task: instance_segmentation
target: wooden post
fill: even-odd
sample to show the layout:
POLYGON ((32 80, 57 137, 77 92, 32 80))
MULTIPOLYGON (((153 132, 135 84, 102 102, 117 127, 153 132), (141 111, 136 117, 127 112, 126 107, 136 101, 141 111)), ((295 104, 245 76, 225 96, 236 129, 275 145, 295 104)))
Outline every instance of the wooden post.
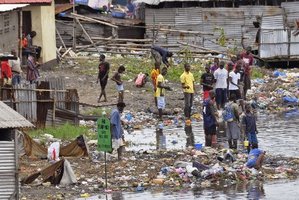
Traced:
MULTIPOLYGON (((73 48, 75 52, 76 50, 76 21, 77 20, 73 19, 73 48)), ((75 14, 76 13, 75 8, 75 0, 73 0, 73 13, 75 14)))
POLYGON ((52 126, 55 127, 55 119, 56 105, 56 88, 54 89, 53 102, 53 106, 52 121, 52 126))
POLYGON ((57 28, 56 27, 56 32, 59 37, 59 38, 62 43, 62 44, 66 51, 67 49, 67 48, 59 32, 57 28))
POLYGON ((23 19, 22 8, 19 13, 20 17, 19 28, 20 29, 19 32, 20 36, 19 39, 20 37, 19 48, 19 53, 18 51, 19 55, 20 61, 22 67, 23 60, 22 62, 22 56, 23 58, 22 53, 22 41, 21 43, 22 39, 23 25, 23 19))

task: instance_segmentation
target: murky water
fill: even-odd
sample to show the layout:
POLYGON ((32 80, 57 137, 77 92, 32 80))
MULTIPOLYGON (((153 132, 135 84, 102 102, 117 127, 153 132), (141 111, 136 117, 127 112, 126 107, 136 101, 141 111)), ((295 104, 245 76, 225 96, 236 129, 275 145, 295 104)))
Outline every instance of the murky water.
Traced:
MULTIPOLYGON (((175 192, 170 192, 162 189, 158 191, 132 192, 113 192, 112 194, 104 195, 103 194, 88 198, 88 200, 134 200, 138 199, 147 200, 180 200, 203 199, 249 199, 256 200, 260 199, 275 200, 277 199, 282 200, 299 200, 299 179, 291 181, 287 181, 285 180, 276 182, 256 183, 251 183, 224 188, 217 188, 200 190, 192 189, 187 189, 175 192)), ((273 116, 259 115, 258 120, 258 125, 259 135, 258 133, 259 146, 261 149, 265 150, 271 154, 281 154, 285 156, 290 156, 299 157, 299 133, 298 129, 299 119, 299 111, 287 114, 281 118, 273 116)), ((137 151, 142 150, 152 150, 156 149, 156 132, 152 129, 145 129, 141 131, 135 131, 132 133, 125 135, 126 140, 130 142, 130 146, 126 150, 133 150, 137 151)), ((165 127, 163 133, 166 137, 166 149, 182 149, 186 148, 186 143, 190 141, 190 137, 187 137, 184 128, 169 128, 165 127)), ((194 134, 194 142, 204 144, 204 135, 202 126, 202 122, 194 122, 192 125, 192 131, 194 134)))
MULTIPOLYGON (((87 200, 166 200, 182 200, 203 199, 232 200, 241 200, 245 199, 256 200, 299 200, 299 179, 294 181, 283 181, 267 183, 254 183, 239 185, 235 185, 232 187, 216 189, 206 189, 202 190, 194 189, 187 189, 179 191, 174 192, 170 192, 165 190, 149 191, 139 192, 114 192, 110 194, 105 195, 103 194, 87 198, 87 200)), ((77 200, 84 200, 82 198, 77 200)))
MULTIPOLYGON (((281 154, 286 156, 290 156, 299 157, 299 111, 295 112, 289 113, 282 117, 272 116, 259 114, 257 123, 259 134, 257 135, 259 143, 259 147, 264 150, 272 154, 281 154)), ((156 131, 153 129, 145 129, 140 131, 135 131, 132 133, 125 135, 126 141, 129 141, 131 145, 126 150, 131 150, 138 151, 142 149, 145 150, 151 150, 156 149, 156 131)), ((166 137, 166 149, 182 149, 186 148, 187 138, 184 128, 178 128, 164 127, 163 133, 166 137)), ((194 142, 204 144, 204 134, 202 126, 202 122, 192 122, 192 131, 194 135, 194 142)))

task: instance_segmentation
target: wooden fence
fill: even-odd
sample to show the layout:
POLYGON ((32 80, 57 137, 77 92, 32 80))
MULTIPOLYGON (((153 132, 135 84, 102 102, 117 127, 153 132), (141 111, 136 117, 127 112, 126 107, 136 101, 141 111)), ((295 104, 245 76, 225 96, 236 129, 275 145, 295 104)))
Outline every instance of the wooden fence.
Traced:
POLYGON ((34 124, 38 127, 44 127, 47 125, 54 125, 58 123, 69 122, 76 124, 80 123, 77 117, 79 114, 79 99, 77 91, 74 89, 65 89, 65 81, 61 78, 50 78, 35 84, 25 85, 20 85, 12 87, 2 87, 0 91, 0 97, 2 101, 6 103, 22 115, 28 120, 34 124), (72 117, 70 117, 70 113, 72 113, 72 117))

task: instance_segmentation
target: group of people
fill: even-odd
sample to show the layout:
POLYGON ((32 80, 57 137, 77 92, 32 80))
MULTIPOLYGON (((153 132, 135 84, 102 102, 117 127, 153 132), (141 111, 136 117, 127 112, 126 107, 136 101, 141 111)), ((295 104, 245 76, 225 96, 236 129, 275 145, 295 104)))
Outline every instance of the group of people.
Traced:
MULTIPOLYGON (((251 86, 250 78, 252 65, 254 60, 249 46, 245 51, 227 63, 216 58, 213 64, 205 66, 206 73, 202 74, 200 82, 203 88, 203 115, 205 138, 206 146, 217 146, 217 130, 219 127, 219 122, 223 119, 226 125, 226 132, 229 148, 233 149, 237 149, 238 145, 238 140, 248 140, 249 144, 246 148, 252 158, 260 164, 263 159, 259 158, 265 154, 258 149, 256 118, 254 114, 250 103, 245 103, 247 91, 251 86)), ((155 104, 158 110, 159 119, 162 120, 163 111, 166 105, 165 96, 167 90, 169 91, 173 90, 166 84, 165 77, 170 66, 167 58, 172 57, 172 53, 160 47, 154 46, 152 49, 152 55, 155 60, 155 66, 152 70, 150 75, 154 90, 155 104), (160 68, 163 62, 165 67, 160 68)), ((185 121, 190 120, 193 104, 194 94, 196 94, 195 81, 193 74, 190 70, 191 68, 190 64, 184 63, 184 71, 180 77, 181 86, 184 94, 184 111, 185 121)), ((116 87, 119 93, 119 98, 116 110, 112 111, 112 115, 119 115, 125 106, 123 95, 124 86, 120 75, 125 71, 125 66, 120 66, 111 79, 116 82, 116 87)), ((98 80, 101 84, 101 93, 98 100, 104 95, 104 101, 107 101, 105 89, 108 80, 109 64, 105 60, 104 55, 101 55, 99 69, 98 80)), ((137 87, 141 87, 145 84, 148 74, 139 73, 135 79, 135 83, 137 87)), ((114 143, 121 144, 118 139, 122 138, 118 130, 114 134, 112 130, 112 139, 119 142, 112 142, 114 143)), ((120 116, 116 118, 119 119, 118 123, 112 122, 118 126, 120 123, 120 116)), ((122 148, 119 144, 117 149, 122 148)), ((113 116, 110 117, 115 119, 113 116)))
MULTIPOLYGON (((1 73, 1 78, 3 81, 3 85, 6 86, 13 86, 17 85, 21 83, 22 75, 22 65, 20 59, 17 55, 17 53, 15 50, 11 50, 11 55, 4 60, 1 60, 1 69, 0 67, 1 73)), ((40 77, 38 67, 39 65, 35 58, 32 54, 29 54, 27 60, 27 67, 26 80, 31 84, 36 82, 36 80, 40 77)))

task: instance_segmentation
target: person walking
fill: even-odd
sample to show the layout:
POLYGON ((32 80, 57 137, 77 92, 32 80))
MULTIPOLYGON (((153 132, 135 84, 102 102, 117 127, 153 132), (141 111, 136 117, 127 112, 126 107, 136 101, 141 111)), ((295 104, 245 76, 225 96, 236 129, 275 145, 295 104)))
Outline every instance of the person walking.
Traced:
POLYGON ((38 65, 39 65, 35 60, 35 59, 31 53, 30 53, 27 60, 27 73, 26 80, 30 82, 30 84, 31 84, 35 83, 37 79, 38 79, 40 75, 38 69, 38 65))
POLYGON ((117 150, 118 157, 118 161, 122 159, 122 155, 124 148, 124 138, 122 125, 121 120, 121 114, 126 106, 127 105, 123 102, 119 102, 118 104, 117 102, 117 108, 112 110, 110 118, 110 122, 111 126, 110 125, 112 140, 112 146, 113 150, 117 150))
POLYGON ((224 106, 227 101, 227 86, 228 72, 224 67, 225 64, 222 60, 219 65, 219 67, 214 73, 214 77, 216 82, 215 86, 216 92, 216 97, 217 109, 220 110, 220 108, 224 108, 224 106))
POLYGON ((180 77, 180 79, 182 86, 184 94, 184 99, 185 103, 184 110, 184 114, 186 118, 186 119, 190 119, 191 115, 191 109, 193 105, 193 100, 195 91, 194 78, 193 74, 190 72, 190 68, 191 68, 190 64, 186 63, 184 66, 184 71, 183 73, 180 77))
POLYGON ((102 97, 103 96, 104 98, 104 102, 107 102, 107 98, 105 90, 108 80, 109 71, 110 69, 110 65, 109 63, 105 61, 105 55, 101 54, 99 60, 100 62, 98 68, 98 74, 97 83, 100 82, 101 90, 100 94, 98 98, 98 102, 99 104, 102 97))
POLYGON ((120 67, 119 65, 118 71, 113 75, 114 76, 110 79, 116 82, 116 86, 118 93, 118 102, 123 102, 124 100, 124 88, 123 81, 121 79, 121 75, 125 72, 125 68, 122 64, 120 67))
POLYGON ((157 100, 157 104, 159 116, 159 118, 162 122, 162 115, 163 109, 165 109, 166 102, 165 101, 165 90, 167 90, 171 91, 171 89, 170 87, 165 85, 165 81, 164 77, 167 73, 167 69, 165 66, 162 70, 161 74, 158 75, 157 80, 157 88, 156 92, 157 100))
POLYGON ((160 65, 156 63, 155 62, 155 67, 156 68, 152 69, 151 74, 152 83, 154 91, 154 96, 155 104, 157 107, 157 99, 156 94, 157 84, 156 86, 157 82, 157 78, 160 73, 160 65))

